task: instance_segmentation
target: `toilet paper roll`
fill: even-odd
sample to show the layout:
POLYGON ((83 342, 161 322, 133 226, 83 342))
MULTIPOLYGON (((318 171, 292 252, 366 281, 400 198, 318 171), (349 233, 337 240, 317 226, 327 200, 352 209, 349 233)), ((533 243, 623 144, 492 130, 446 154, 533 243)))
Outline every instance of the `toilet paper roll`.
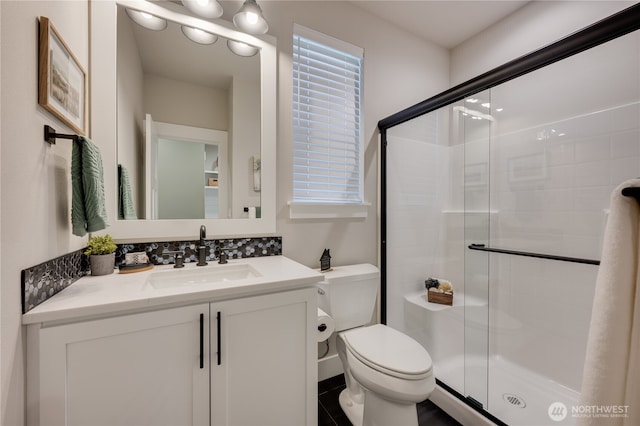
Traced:
POLYGON ((322 342, 328 339, 335 329, 335 324, 333 318, 326 313, 322 309, 318 308, 317 337, 317 342, 322 342))

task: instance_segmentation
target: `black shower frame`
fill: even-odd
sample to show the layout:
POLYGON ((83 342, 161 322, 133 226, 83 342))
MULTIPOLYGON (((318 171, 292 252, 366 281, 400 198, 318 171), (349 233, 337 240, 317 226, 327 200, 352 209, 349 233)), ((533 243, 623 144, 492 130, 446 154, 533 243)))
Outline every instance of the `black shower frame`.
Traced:
MULTIPOLYGON (((390 128, 438 109, 531 72, 640 29, 640 2, 535 51, 508 62, 489 71, 414 105, 380 120, 378 124, 381 145, 380 158, 381 189, 380 194, 380 219, 381 257, 380 261, 381 279, 381 323, 387 324, 387 178, 387 130, 390 128)), ((493 416, 446 385, 438 381, 447 390, 486 416, 500 424, 504 424, 493 416)))

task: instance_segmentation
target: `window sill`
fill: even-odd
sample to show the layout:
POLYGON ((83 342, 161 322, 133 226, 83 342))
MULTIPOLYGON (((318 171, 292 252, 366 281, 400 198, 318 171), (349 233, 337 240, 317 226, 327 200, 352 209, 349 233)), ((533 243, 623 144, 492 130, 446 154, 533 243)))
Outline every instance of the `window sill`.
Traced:
POLYGON ((368 210, 371 205, 370 203, 352 204, 328 203, 313 203, 297 202, 289 201, 289 215, 290 219, 361 219, 366 218, 368 214, 368 210))

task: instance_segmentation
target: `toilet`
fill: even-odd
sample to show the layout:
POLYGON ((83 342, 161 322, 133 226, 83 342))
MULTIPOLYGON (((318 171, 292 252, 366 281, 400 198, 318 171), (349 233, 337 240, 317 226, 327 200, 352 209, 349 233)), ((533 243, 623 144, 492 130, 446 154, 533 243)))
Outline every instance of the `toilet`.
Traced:
POLYGON ((382 324, 369 325, 375 308, 380 272, 375 266, 368 264, 335 267, 324 275, 324 280, 318 284, 318 306, 334 319, 338 354, 344 370, 346 387, 339 396, 340 406, 354 426, 418 425, 416 404, 428 398, 435 388, 435 382, 430 355, 418 342, 401 332, 382 324))

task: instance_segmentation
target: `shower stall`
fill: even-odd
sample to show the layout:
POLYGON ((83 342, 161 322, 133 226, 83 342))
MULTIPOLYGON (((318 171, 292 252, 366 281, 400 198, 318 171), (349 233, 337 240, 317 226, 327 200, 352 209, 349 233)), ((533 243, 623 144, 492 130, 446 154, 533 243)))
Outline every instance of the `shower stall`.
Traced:
POLYGON ((382 321, 412 336, 431 353, 439 388, 496 422, 516 425, 575 424, 576 417, 571 411, 578 403, 596 278, 611 191, 625 180, 640 176, 640 17, 640 4, 636 5, 549 46, 507 64, 380 121, 381 140, 382 321), (454 285, 452 306, 427 302, 426 278, 446 279, 454 285), (550 417, 550 406, 561 401, 568 410, 562 422, 550 417))

